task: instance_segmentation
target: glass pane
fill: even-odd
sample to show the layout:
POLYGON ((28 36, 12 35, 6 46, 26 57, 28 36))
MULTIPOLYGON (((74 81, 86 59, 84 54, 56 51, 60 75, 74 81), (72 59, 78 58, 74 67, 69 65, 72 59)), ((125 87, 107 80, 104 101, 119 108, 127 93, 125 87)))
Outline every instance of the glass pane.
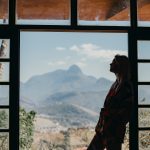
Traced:
POLYGON ((139 131, 139 150, 149 150, 150 148, 150 131, 139 131))
POLYGON ((0 133, 0 142, 1 150, 9 150, 9 133, 1 132, 0 133))
MULTIPOLYGON (((59 149, 68 149, 70 144, 70 149, 79 148, 88 145, 95 132, 94 129, 98 119, 100 109, 103 105, 105 97, 112 83, 115 79, 115 75, 109 71, 110 69, 110 63, 116 54, 120 54, 127 55, 127 51, 128 47, 127 42, 127 33, 108 33, 76 32, 21 32, 20 71, 20 105, 21 109, 20 114, 20 137, 24 136, 24 133, 29 129, 24 125, 24 121, 27 121, 27 115, 32 116, 31 110, 32 111, 36 112, 35 119, 33 116, 32 121, 36 119, 32 127, 34 133, 32 147, 34 149, 40 149, 39 145, 41 145, 41 149, 55 149, 56 147, 59 149)), ((127 143, 128 139, 127 135, 125 142, 127 143)), ((29 136, 25 137, 29 139, 29 136)))
POLYGON ((91 0, 78 0, 78 24, 81 25, 96 25, 119 26, 129 26, 130 24, 130 2, 127 0, 91 0))
POLYGON ((141 59, 150 59, 150 41, 138 41, 138 58, 141 59))
POLYGON ((9 80, 9 63, 5 62, 0 62, 0 82, 8 82, 9 80))
POLYGON ((138 88, 138 103, 141 104, 150 104, 150 85, 139 85, 138 88))
POLYGON ((10 52, 10 40, 6 39, 0 39, 0 58, 9 58, 10 52))
POLYGON ((138 112, 139 122, 139 127, 150 127, 150 117, 149 119, 150 115, 150 108, 139 108, 138 112))
POLYGON ((147 82, 145 81, 149 82, 150 80, 150 71, 147 70, 150 70, 150 63, 138 63, 138 81, 143 82, 147 82))
POLYGON ((16 15, 17 19, 17 24, 40 24, 60 25, 66 25, 70 24, 70 0, 32 0, 17 0, 17 13, 16 15))
POLYGON ((9 110, 7 109, 0 109, 0 129, 8 129, 9 127, 9 110))
POLYGON ((9 86, 7 85, 0 85, 0 105, 9 105, 9 86))
POLYGON ((150 26, 150 10, 149 12, 150 8, 150 1, 148 0, 140 0, 136 1, 138 2, 138 13, 137 11, 138 15, 138 26, 150 26))
POLYGON ((0 0, 0 24, 8 24, 8 0, 0 0))

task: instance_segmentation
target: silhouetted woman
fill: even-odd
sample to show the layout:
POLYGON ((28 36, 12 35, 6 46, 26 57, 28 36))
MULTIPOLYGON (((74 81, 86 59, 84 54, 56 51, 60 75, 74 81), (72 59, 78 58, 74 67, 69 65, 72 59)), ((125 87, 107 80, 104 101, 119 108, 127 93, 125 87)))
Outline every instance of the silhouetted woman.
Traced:
POLYGON ((130 72, 129 61, 127 57, 123 55, 116 55, 111 64, 110 65, 110 71, 116 74, 116 81, 113 83, 106 97, 103 108, 101 110, 99 120, 97 124, 95 129, 96 133, 89 146, 86 150, 104 150, 105 148, 108 150, 121 150, 121 146, 124 140, 125 133, 126 129, 126 125, 129 121, 130 120, 131 110, 133 98, 133 94, 132 87, 130 79, 130 72))

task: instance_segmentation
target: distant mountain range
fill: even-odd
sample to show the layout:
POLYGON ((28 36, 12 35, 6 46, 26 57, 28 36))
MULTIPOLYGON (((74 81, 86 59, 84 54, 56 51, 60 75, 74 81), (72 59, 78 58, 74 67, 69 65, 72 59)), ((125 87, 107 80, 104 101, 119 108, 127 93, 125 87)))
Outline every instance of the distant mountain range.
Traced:
POLYGON ((31 109, 35 110, 39 114, 45 114, 50 116, 54 119, 58 121, 62 124, 66 126, 73 125, 81 125, 85 126, 85 124, 92 124, 98 117, 100 109, 103 105, 104 100, 107 93, 112 83, 110 80, 103 78, 96 79, 95 77, 91 76, 85 75, 77 65, 73 65, 67 70, 57 70, 53 72, 49 72, 42 75, 34 76, 25 83, 20 83, 20 102, 21 106, 26 108, 27 110, 31 110, 31 109))
MULTIPOLYGON (((107 93, 112 83, 113 82, 105 78, 101 78, 97 79, 92 76, 85 75, 77 65, 73 65, 67 70, 62 70, 60 69, 53 72, 49 72, 42 75, 34 76, 25 83, 20 83, 20 102, 21 106, 26 108, 27 110, 31 110, 31 109, 35 110, 39 114, 44 114, 49 116, 53 119, 57 121, 64 126, 85 126, 90 124, 94 124, 98 118, 99 113, 100 109, 103 105, 104 100, 107 93)), ((140 86, 139 89, 139 94, 140 102, 150 102, 148 98, 150 95, 147 88, 140 86)))
MULTIPOLYGON (((113 82, 105 78, 101 78, 97 79, 92 76, 85 75, 77 65, 73 65, 67 70, 57 70, 53 72, 49 72, 44 74, 31 77, 26 83, 20 83, 20 105, 27 110, 35 110, 39 114, 43 114, 47 115, 56 120, 61 124, 65 126, 79 125, 82 126, 95 122, 98 118, 99 113, 100 109, 103 105, 105 97, 112 83, 113 82)), ((139 86, 139 97, 141 103, 150 103, 149 99, 150 95, 147 87, 139 86)), ((5 90, 0 88, 0 100, 6 98, 5 90)))
POLYGON ((82 73, 81 69, 76 65, 72 65, 68 70, 58 70, 41 75, 35 76, 30 79, 25 83, 21 83, 20 86, 20 90, 21 100, 24 101, 28 101, 34 105, 41 105, 45 104, 45 105, 54 103, 59 102, 76 103, 80 104, 85 103, 85 98, 88 104, 92 102, 90 101, 99 100, 99 106, 101 102, 100 97, 104 99, 104 95, 106 95, 106 91, 109 89, 112 82, 104 78, 96 79, 96 78, 92 76, 88 76, 82 73))

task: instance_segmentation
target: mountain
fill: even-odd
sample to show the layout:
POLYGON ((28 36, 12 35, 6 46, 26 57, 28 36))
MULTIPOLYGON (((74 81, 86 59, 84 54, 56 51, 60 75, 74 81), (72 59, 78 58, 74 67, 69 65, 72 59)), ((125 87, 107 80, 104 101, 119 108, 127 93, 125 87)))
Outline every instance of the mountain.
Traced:
MULTIPOLYGON (((35 76, 30 79, 20 87, 21 96, 26 97, 30 99, 35 103, 39 101, 42 101, 48 97, 49 97, 49 95, 60 92, 69 92, 74 91, 79 92, 94 91, 98 91, 100 90, 96 87, 100 85, 99 84, 96 78, 91 76, 84 75, 81 70, 77 65, 73 65, 67 70, 58 70, 41 75, 35 76)), ((103 87, 104 89, 108 89, 107 87, 103 87)), ((111 85, 111 83, 109 80, 109 84, 111 85)), ((105 84, 102 85, 105 86, 105 84)))
POLYGON ((95 91, 95 92, 93 91, 89 92, 91 91, 83 92, 78 92, 72 91, 74 92, 58 92, 51 95, 42 102, 41 105, 45 106, 50 105, 66 103, 69 104, 73 104, 81 106, 93 111, 97 113, 99 113, 100 109, 103 105, 104 100, 107 93, 107 91, 98 91, 100 92, 95 91))
POLYGON ((67 72, 73 74, 82 74, 82 72, 80 68, 76 65, 72 65, 68 70, 67 72))
MULTIPOLYGON (((24 83, 20 83, 20 105, 25 108, 27 111, 31 110, 35 110, 39 114, 44 114, 50 116, 50 118, 58 122, 60 125, 68 127, 75 126, 85 126, 91 124, 95 124, 96 120, 97 121, 100 109, 103 105, 106 95, 112 83, 113 82, 105 78, 101 78, 97 79, 92 76, 85 75, 77 65, 73 65, 68 68, 68 70, 64 70, 60 69, 55 71, 36 76, 34 76, 24 83)), ((148 97, 150 97, 149 90, 146 86, 139 86, 139 103, 150 103, 148 97)), ((6 93, 1 90, 0 92, 3 94, 6 93)))
POLYGON ((84 110, 76 105, 74 105, 66 103, 61 103, 63 104, 57 104, 49 105, 37 108, 37 109, 38 114, 47 114, 53 121, 58 122, 59 122, 59 124, 65 127, 71 128, 74 127, 85 127, 89 125, 95 124, 93 123, 97 121, 97 117, 94 113, 88 112, 84 110))
POLYGON ((37 105, 39 104, 35 103, 33 103, 35 102, 30 99, 22 96, 20 98, 20 106, 26 109, 26 111, 28 111, 36 109, 37 105))
POLYGON ((46 73, 42 75, 34 76, 24 83, 20 83, 20 105, 26 108, 27 111, 34 109, 38 114, 43 114, 47 115, 51 117, 62 125, 68 127, 73 125, 80 126, 84 126, 87 124, 91 124, 97 120, 99 113, 100 109, 103 105, 104 100, 107 93, 112 83, 112 82, 104 78, 97 79, 92 76, 85 75, 80 68, 76 65, 72 65, 66 70, 61 69, 51 72, 46 73))

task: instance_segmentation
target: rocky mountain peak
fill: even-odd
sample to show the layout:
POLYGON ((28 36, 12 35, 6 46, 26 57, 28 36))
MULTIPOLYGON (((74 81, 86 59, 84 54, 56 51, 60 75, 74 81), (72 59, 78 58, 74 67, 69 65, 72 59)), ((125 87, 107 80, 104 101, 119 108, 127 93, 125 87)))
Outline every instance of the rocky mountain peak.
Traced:
POLYGON ((70 66, 68 70, 68 72, 76 74, 82 73, 81 69, 76 65, 75 64, 71 66, 70 66))

